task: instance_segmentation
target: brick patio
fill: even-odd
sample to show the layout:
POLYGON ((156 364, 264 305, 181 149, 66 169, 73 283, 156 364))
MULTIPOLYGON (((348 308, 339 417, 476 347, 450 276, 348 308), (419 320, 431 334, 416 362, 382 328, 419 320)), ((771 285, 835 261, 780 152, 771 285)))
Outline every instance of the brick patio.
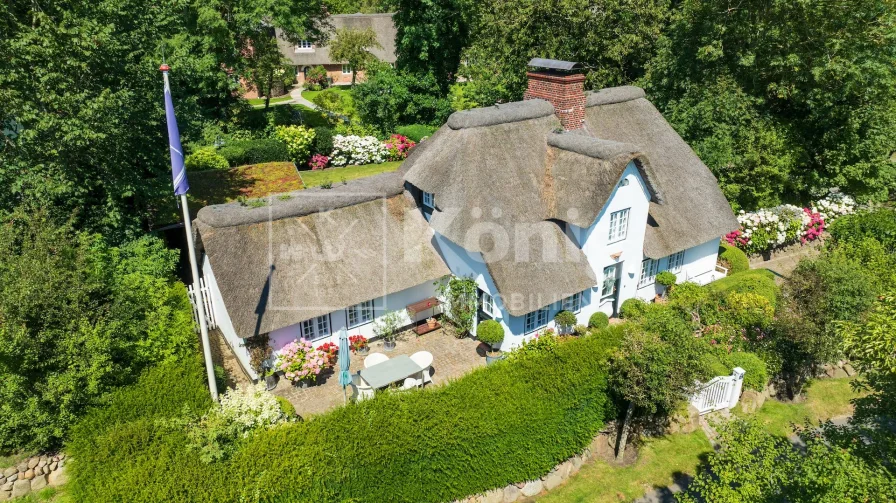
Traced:
MULTIPOLYGON (((413 332, 406 332, 399 337, 395 349, 390 352, 384 351, 382 341, 375 341, 370 344, 370 353, 379 352, 387 354, 390 358, 399 355, 410 355, 418 351, 428 351, 433 354, 433 363, 431 369, 432 383, 426 386, 436 386, 466 374, 474 368, 485 364, 484 352, 479 347, 479 342, 467 338, 458 339, 440 329, 417 337, 413 332)), ((280 379, 273 393, 289 400, 295 407, 298 414, 303 418, 325 412, 344 403, 343 391, 335 374, 331 372, 318 376, 318 382, 313 386, 306 388, 295 387, 288 380, 280 379)), ((363 369, 363 360, 367 355, 352 354, 350 370, 353 374, 363 369)), ((352 387, 348 387, 349 399, 351 400, 352 387)))

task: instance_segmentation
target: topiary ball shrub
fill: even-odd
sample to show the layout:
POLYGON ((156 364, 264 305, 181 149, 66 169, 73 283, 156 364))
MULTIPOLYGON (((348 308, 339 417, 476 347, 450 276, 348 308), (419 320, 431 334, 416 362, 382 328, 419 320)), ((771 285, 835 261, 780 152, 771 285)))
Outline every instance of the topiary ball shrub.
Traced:
POLYGON ((745 252, 738 248, 725 243, 720 244, 721 251, 719 257, 719 258, 723 265, 725 267, 729 270, 729 274, 734 274, 745 271, 750 270, 749 260, 745 252))
POLYGON ((187 170, 192 171, 200 171, 220 169, 229 169, 230 166, 227 159, 218 154, 213 147, 208 147, 199 149, 185 158, 184 163, 187 170))
POLYGON ((640 299, 632 298, 623 302, 619 309, 620 317, 624 319, 636 319, 642 316, 646 311, 647 307, 647 303, 640 299))
POLYGON ((609 324, 609 317, 605 313, 601 312, 596 312, 590 316, 588 325, 590 328, 599 329, 606 328, 609 324))
POLYGON ((664 287, 668 288, 676 284, 677 278, 675 274, 669 271, 662 271, 656 275, 656 282, 664 287))
POLYGON ((577 322, 577 318, 575 314, 571 312, 566 310, 562 310, 555 315, 554 320, 556 324, 561 326, 568 327, 573 327, 577 322))
POLYGON ((500 323, 494 320, 486 320, 479 323, 476 330, 476 335, 479 340, 493 348, 495 348, 499 346, 503 340, 505 335, 504 329, 500 323))

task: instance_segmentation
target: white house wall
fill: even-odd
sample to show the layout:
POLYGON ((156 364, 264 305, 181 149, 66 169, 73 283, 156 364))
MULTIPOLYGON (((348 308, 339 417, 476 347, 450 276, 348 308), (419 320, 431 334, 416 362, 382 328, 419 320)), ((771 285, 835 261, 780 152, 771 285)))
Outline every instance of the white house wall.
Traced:
POLYGON ((237 336, 230 317, 225 305, 214 275, 213 271, 207 257, 203 255, 202 260, 202 266, 203 276, 210 290, 215 312, 218 328, 224 336, 227 343, 244 368, 249 374, 250 378, 254 380, 258 378, 251 366, 248 351, 243 345, 243 340, 237 336))
MULTIPOLYGON (((346 327, 349 336, 362 335, 369 339, 374 337, 374 322, 380 319, 389 311, 398 311, 402 325, 410 325, 413 321, 406 310, 406 306, 437 295, 434 282, 427 282, 420 285, 382 297, 374 299, 374 311, 377 316, 371 321, 359 326, 348 328, 346 308, 330 312, 330 336, 318 338, 311 341, 315 347, 328 342, 338 343, 339 331, 346 327)), ((269 332, 270 344, 276 356, 285 345, 302 337, 301 323, 282 328, 269 332)), ((418 320, 424 320, 430 313, 424 312, 419 314, 418 320)))
POLYGON ((622 263, 619 274, 621 278, 618 296, 619 306, 625 300, 635 296, 643 257, 643 248, 649 208, 650 194, 635 165, 631 161, 624 171, 613 192, 593 224, 586 229, 569 224, 566 233, 581 247, 589 262, 597 279, 597 285, 591 289, 591 303, 585 306, 578 315, 579 323, 586 324, 593 313, 600 311, 610 316, 614 315, 612 298, 600 299, 604 268, 617 263, 622 263), (629 208, 628 228, 625 239, 609 244, 610 217, 611 213, 629 208), (619 254, 617 259, 612 258, 614 254, 619 254), (623 185, 623 181, 627 181, 627 185, 623 185))
MULTIPOLYGON (((724 276, 715 270, 720 239, 715 239, 685 250, 683 265, 681 271, 675 272, 678 283, 689 281, 703 285, 724 276)), ((637 290, 637 297, 646 300, 653 300, 657 294, 662 293, 662 287, 654 282, 637 290)), ((660 261, 657 271, 661 272, 669 269, 669 257, 663 257, 660 261)))

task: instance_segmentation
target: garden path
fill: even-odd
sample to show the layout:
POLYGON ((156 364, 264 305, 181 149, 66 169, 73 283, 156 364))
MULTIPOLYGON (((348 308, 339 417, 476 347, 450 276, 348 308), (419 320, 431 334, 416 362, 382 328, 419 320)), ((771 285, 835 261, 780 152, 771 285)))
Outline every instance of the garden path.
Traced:
POLYGON ((303 86, 295 86, 290 92, 290 96, 292 99, 291 103, 300 104, 308 107, 312 109, 317 109, 316 105, 302 96, 303 86))
MULTIPOLYGON (((458 378, 476 368, 485 364, 484 352, 479 348, 480 343, 469 338, 459 339, 441 329, 419 336, 409 331, 399 336, 396 347, 392 352, 384 352, 382 341, 375 341, 370 343, 370 353, 382 352, 391 357, 402 355, 410 355, 418 351, 429 351, 433 356, 433 363, 431 369, 432 384, 428 384, 427 387, 444 384, 450 380, 458 378)), ((294 406, 298 415, 304 418, 315 414, 319 414, 344 404, 344 394, 336 376, 333 372, 318 377, 319 383, 307 388, 294 387, 288 380, 280 379, 273 393, 289 400, 294 406)), ((353 353, 351 357, 350 370, 353 374, 363 369, 363 361, 366 356, 353 353)), ((348 387, 349 401, 352 397, 352 388, 348 387)))

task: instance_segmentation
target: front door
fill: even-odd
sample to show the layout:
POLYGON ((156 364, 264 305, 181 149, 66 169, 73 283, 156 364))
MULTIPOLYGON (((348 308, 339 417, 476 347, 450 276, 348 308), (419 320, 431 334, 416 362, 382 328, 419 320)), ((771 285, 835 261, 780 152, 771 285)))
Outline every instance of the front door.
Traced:
POLYGON ((604 268, 603 275, 603 280, 601 288, 601 303, 608 301, 612 301, 612 312, 613 316, 617 315, 619 306, 619 294, 621 279, 622 262, 604 268))

